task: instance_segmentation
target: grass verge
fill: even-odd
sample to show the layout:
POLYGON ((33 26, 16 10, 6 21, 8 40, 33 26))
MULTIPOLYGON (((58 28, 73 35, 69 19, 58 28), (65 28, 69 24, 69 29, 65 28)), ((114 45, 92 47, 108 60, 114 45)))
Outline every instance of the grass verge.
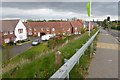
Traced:
MULTIPOLYGON (((61 65, 59 66, 55 65, 55 53, 57 50, 49 53, 49 54, 43 56, 37 59, 31 59, 31 57, 32 57, 36 54, 44 52, 48 47, 44 46, 47 44, 40 44, 43 46, 39 46, 42 50, 37 49, 37 46, 33 48, 32 48, 16 58, 11 61, 11 64, 13 61, 13 63, 20 60, 24 58, 24 59, 28 58, 26 59, 30 59, 32 60, 30 62, 20 66, 17 66, 7 72, 3 74, 3 78, 41 78, 41 79, 43 78, 48 79, 61 65)), ((63 59, 65 58, 69 59, 72 55, 73 56, 77 49, 78 49, 89 39, 88 34, 89 33, 86 33, 84 34, 78 39, 77 40, 73 40, 69 42, 64 46, 62 47, 60 47, 57 49, 62 52, 62 65, 63 63, 63 59)), ((83 55, 80 60, 80 65, 76 65, 72 71, 71 70, 70 77, 75 78, 73 77, 83 78, 86 73, 84 72, 88 66, 89 60, 89 56, 83 55)), ((91 32, 91 36, 97 31, 95 30, 94 30, 91 32)), ((89 53, 84 53, 87 54, 89 55, 89 53)))

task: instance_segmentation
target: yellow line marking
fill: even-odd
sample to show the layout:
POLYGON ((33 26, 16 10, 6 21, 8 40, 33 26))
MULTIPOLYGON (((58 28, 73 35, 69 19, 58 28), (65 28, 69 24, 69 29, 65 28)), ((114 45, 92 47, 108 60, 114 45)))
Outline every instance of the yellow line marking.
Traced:
POLYGON ((106 43, 98 42, 97 45, 98 49, 99 48, 111 49, 118 50, 118 44, 114 44, 106 43))

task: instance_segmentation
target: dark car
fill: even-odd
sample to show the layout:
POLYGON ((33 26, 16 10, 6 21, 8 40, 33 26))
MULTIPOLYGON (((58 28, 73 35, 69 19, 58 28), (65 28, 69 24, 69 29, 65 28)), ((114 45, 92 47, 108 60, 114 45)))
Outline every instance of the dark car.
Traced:
POLYGON ((36 39, 32 42, 32 46, 35 46, 41 43, 41 40, 40 39, 36 39))

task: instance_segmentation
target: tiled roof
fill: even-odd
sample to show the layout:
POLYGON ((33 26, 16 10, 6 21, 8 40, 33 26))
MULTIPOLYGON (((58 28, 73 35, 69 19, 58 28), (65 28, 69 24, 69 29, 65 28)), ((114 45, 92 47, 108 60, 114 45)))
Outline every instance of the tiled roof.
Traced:
POLYGON ((57 32, 58 30, 60 32, 64 30, 62 29, 67 30, 70 28, 75 27, 82 27, 83 25, 81 21, 73 21, 69 22, 25 22, 23 23, 28 29, 29 27, 38 29, 43 28, 52 28, 50 29, 55 28, 57 32))
POLYGON ((23 23, 28 29, 28 27, 37 28, 35 29, 40 28, 47 27, 47 26, 46 22, 23 22, 23 23))
POLYGON ((73 27, 82 27, 84 25, 79 21, 72 21, 70 22, 72 26, 73 27))
POLYGON ((19 20, 20 19, 15 19, 17 20, 0 20, 0 24, 3 24, 1 25, 0 26, 0 32, 1 32, 14 31, 17 24, 18 24, 19 20))

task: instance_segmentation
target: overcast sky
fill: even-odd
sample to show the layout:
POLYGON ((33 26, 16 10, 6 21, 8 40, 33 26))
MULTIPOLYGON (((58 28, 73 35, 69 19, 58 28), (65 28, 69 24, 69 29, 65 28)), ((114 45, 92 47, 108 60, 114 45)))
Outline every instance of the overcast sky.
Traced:
MULTIPOLYGON (((2 12, 0 12, 1 15, 2 13, 2 18, 19 18, 23 20, 24 19, 64 19, 76 17, 81 19, 85 19, 88 20, 89 18, 87 14, 86 5, 88 3, 84 2, 2 2, 2 12)), ((112 20, 116 20, 118 17, 118 2, 92 2, 91 13, 91 19, 95 18, 93 19, 98 20, 96 19, 101 20, 102 20, 106 18, 108 16, 110 16, 112 20)))

